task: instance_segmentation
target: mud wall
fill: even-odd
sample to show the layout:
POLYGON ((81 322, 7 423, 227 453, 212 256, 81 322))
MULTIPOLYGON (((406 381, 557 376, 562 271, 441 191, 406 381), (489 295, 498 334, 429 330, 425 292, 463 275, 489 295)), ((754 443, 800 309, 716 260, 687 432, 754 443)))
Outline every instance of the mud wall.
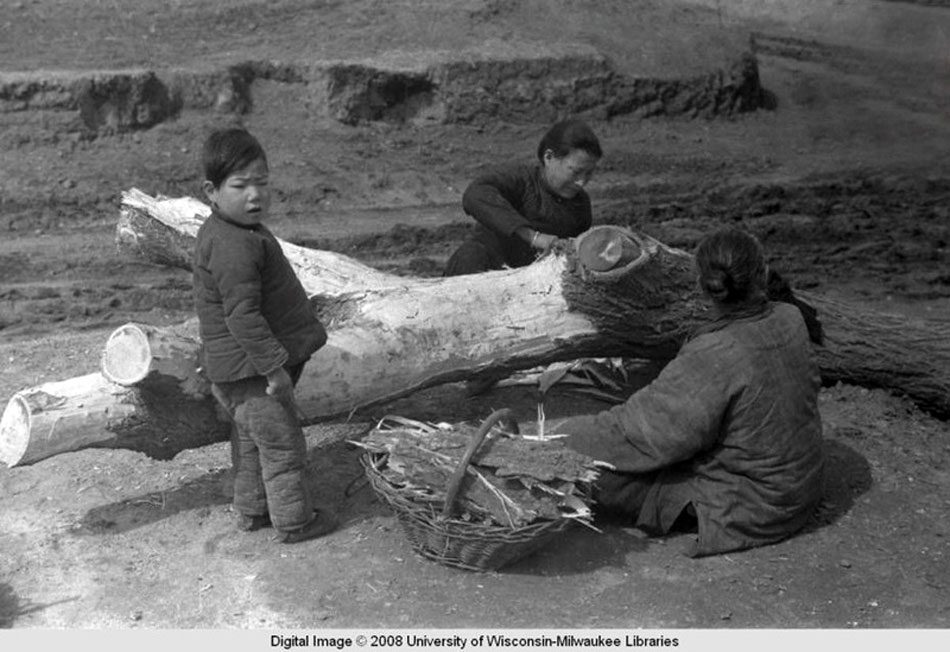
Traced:
POLYGON ((77 132, 91 136, 143 129, 176 117, 182 110, 208 110, 240 114, 254 111, 255 87, 261 82, 304 85, 315 109, 329 119, 349 125, 377 121, 420 124, 477 123, 499 120, 513 122, 549 122, 568 115, 592 113, 599 117, 635 113, 645 117, 657 115, 715 118, 764 107, 765 101, 754 56, 746 53, 727 70, 717 70, 693 79, 635 78, 618 74, 607 58, 592 50, 574 48, 567 51, 496 57, 482 54, 402 53, 374 60, 289 64, 270 61, 248 61, 219 69, 199 70, 128 70, 87 73, 0 73, 0 126, 5 127, 5 139, 16 138, 17 126, 29 129, 33 139, 77 132))

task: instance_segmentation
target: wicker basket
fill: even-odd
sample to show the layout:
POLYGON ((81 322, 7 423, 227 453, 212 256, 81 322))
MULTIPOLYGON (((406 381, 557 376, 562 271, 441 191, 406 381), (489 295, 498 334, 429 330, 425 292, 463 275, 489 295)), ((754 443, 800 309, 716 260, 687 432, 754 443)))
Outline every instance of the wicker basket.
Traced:
POLYGON ((367 453, 361 459, 369 481, 375 492, 386 501, 396 514, 414 550, 424 557, 447 566, 475 571, 488 571, 495 570, 532 554, 573 523, 572 519, 539 520, 521 527, 502 526, 490 523, 477 523, 452 517, 458 492, 468 464, 494 423, 509 415, 509 410, 498 410, 488 417, 475 434, 449 483, 445 502, 440 511, 434 504, 416 501, 412 494, 389 481, 381 472, 386 466, 388 455, 384 453, 367 453))

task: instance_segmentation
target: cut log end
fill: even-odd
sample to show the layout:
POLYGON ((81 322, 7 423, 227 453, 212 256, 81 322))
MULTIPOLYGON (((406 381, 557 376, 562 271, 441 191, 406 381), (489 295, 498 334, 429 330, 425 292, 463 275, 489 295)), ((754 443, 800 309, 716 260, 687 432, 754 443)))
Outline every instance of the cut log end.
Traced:
POLYGON ((113 332, 106 343, 102 354, 101 367, 102 375, 112 382, 123 385, 133 385, 143 380, 150 372, 152 359, 149 340, 146 334, 134 324, 126 324, 113 332))
POLYGON ((15 395, 8 403, 0 420, 0 461, 10 467, 17 465, 22 461, 26 453, 30 439, 31 422, 29 406, 22 397, 15 395))
POLYGON ((631 233, 611 225, 601 225, 592 228, 578 237, 576 241, 577 255, 580 262, 586 270, 597 273, 602 273, 629 268, 637 264, 647 256, 638 242, 633 238, 631 233))

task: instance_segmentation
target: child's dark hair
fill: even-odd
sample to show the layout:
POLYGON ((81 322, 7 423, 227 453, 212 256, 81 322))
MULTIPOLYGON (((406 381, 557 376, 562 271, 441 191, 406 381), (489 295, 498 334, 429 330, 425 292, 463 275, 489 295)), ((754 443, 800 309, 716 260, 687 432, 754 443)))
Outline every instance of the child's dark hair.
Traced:
POLYGON ((703 239, 696 250, 695 259, 700 285, 704 292, 713 299, 721 303, 730 304, 740 304, 765 300, 767 267, 762 246, 754 236, 738 228, 728 227, 714 232, 703 239))
POLYGON ((599 140, 590 127, 580 119, 567 119, 552 126, 543 137, 539 144, 537 151, 538 160, 543 161, 545 151, 551 150, 556 157, 560 158, 566 156, 573 150, 577 149, 585 151, 593 157, 598 159, 602 157, 602 150, 599 140))
POLYGON ((214 131, 209 135, 204 144, 202 156, 202 161, 205 179, 209 181, 217 188, 231 174, 246 167, 253 162, 259 159, 267 164, 266 155, 259 141, 247 131, 241 128, 228 128, 214 131))

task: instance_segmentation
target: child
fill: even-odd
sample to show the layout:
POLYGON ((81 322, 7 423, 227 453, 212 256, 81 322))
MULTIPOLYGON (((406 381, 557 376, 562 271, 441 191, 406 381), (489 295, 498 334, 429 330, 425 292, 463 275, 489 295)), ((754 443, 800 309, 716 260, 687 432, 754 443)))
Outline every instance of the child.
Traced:
POLYGON ((273 524, 280 542, 293 543, 318 537, 336 528, 334 515, 314 508, 305 485, 306 442, 296 415, 293 392, 306 360, 326 342, 326 333, 274 235, 261 223, 267 218, 270 201, 267 158, 259 142, 245 130, 235 128, 213 132, 204 144, 203 161, 205 180, 202 187, 214 210, 197 233, 193 270, 193 287, 202 343, 201 365, 212 386, 212 392, 233 421, 231 446, 234 465, 234 504, 240 530, 251 531, 273 524))

